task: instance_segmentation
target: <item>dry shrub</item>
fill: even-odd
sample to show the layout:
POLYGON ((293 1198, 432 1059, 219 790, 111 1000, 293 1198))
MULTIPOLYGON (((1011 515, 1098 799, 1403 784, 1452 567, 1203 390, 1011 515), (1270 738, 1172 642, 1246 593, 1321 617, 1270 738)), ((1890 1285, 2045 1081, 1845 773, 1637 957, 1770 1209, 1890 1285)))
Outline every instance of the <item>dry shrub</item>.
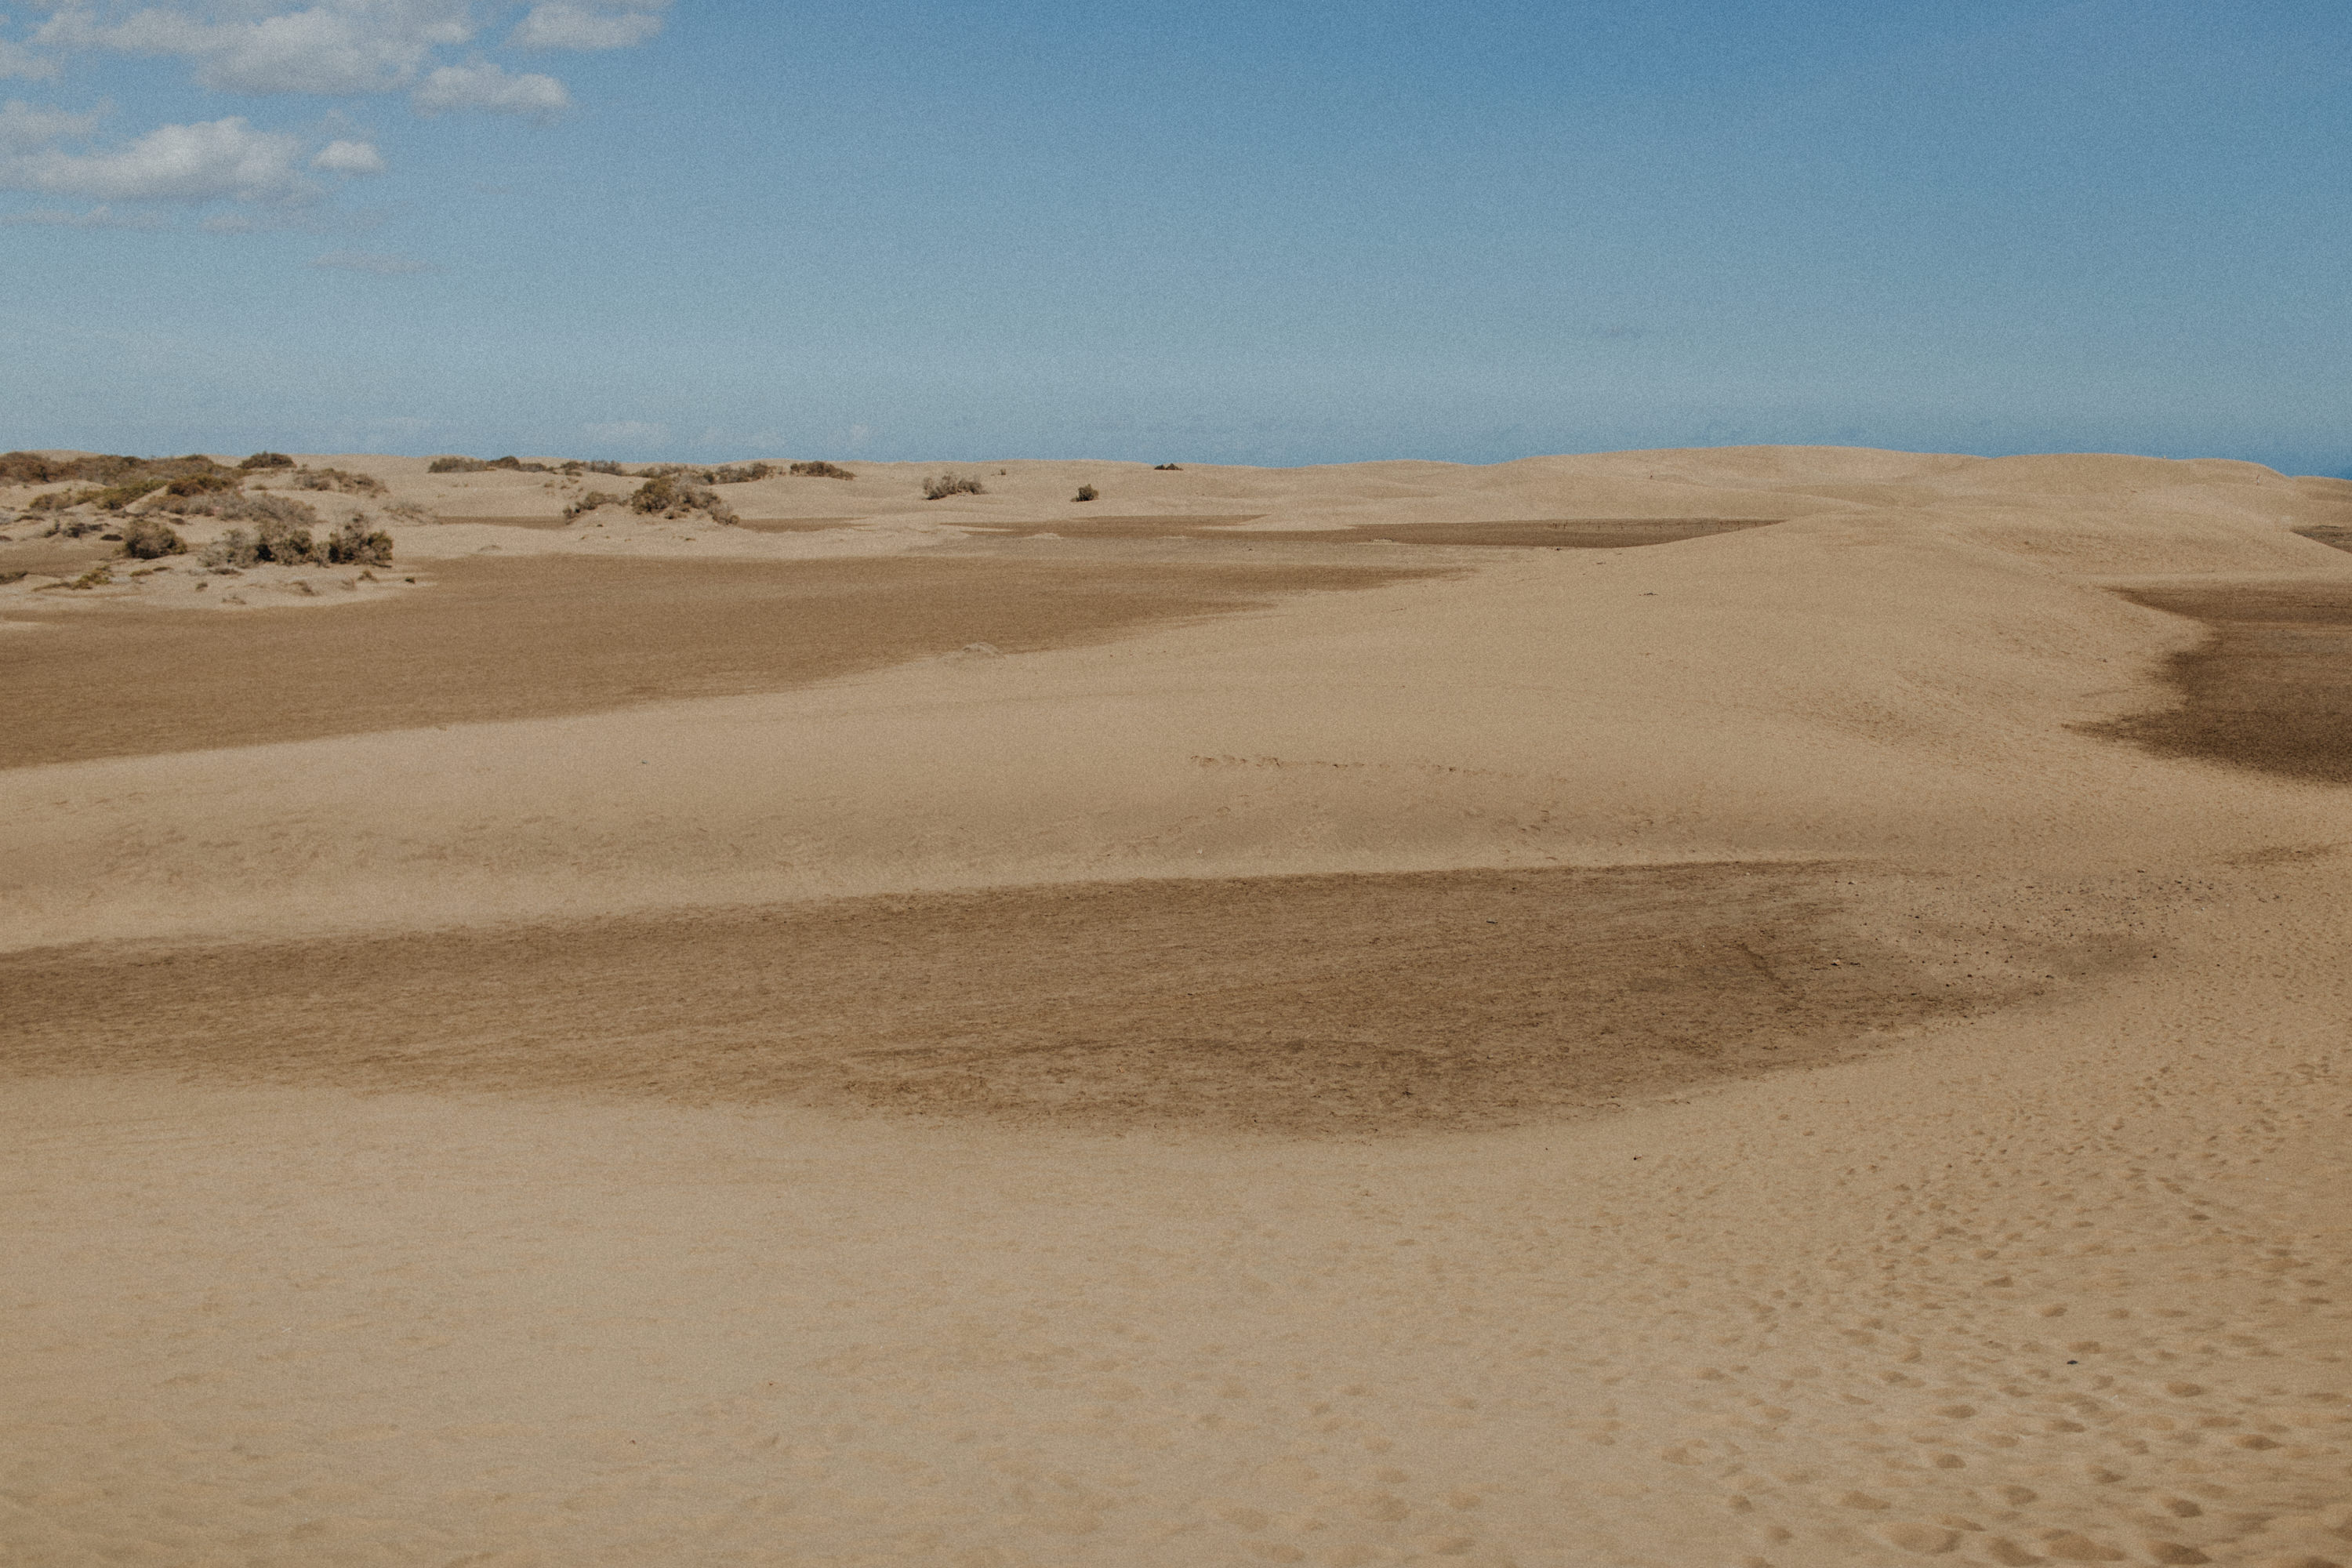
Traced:
POLYGON ((762 460, 748 464, 724 466, 712 470, 709 475, 709 482, 721 485, 751 482, 767 479, 781 470, 762 460))
POLYGON ((1089 484, 1079 487, 1073 499, 1076 502, 1090 502, 1097 499, 1099 493, 1096 488, 1089 484))
POLYGON ((184 539, 168 525, 150 517, 141 516, 130 519, 123 526, 122 552, 125 556, 142 559, 155 559, 186 552, 188 547, 184 539))
POLYGON ((371 476, 333 468, 316 469, 298 468, 292 477, 293 488, 307 490, 366 495, 387 494, 387 487, 371 476))
POLYGON ((97 488, 87 488, 79 489, 54 491, 34 498, 26 509, 29 512, 42 512, 62 510, 95 500, 103 491, 97 488))
POLYGON ((295 459, 285 454, 265 450, 252 454, 241 461, 236 467, 243 470, 256 470, 294 467, 295 459))
POLYGON ((619 503, 623 498, 614 493, 593 489, 584 493, 564 509, 563 516, 567 523, 605 506, 619 503))
POLYGON ((950 470, 937 477, 927 478, 923 486, 924 499, 933 500, 961 494, 984 494, 984 487, 979 480, 959 475, 950 470))
POLYGON ((815 460, 792 463, 788 471, 794 477, 813 477, 840 479, 855 479, 857 476, 853 472, 828 461, 815 460))
POLYGON ((667 473, 650 477, 628 500, 632 509, 639 513, 677 519, 698 510, 721 524, 733 525, 740 521, 737 514, 709 488, 667 473))
POLYGON ((112 581, 111 567, 102 563, 90 568, 80 576, 67 584, 69 589, 86 590, 108 584, 112 581))
POLYGON ((371 531, 362 517, 355 513, 345 521, 328 540, 324 548, 325 560, 335 564, 388 565, 393 558, 394 542, 389 534, 381 531, 371 531))
POLYGON ((560 472, 572 477, 584 472, 627 478, 626 470, 620 463, 604 460, 572 460, 562 464, 560 472))
MULTIPOLYGON (((232 529, 205 546, 197 558, 205 566, 243 568, 263 563, 289 564, 312 564, 327 558, 308 526, 285 516, 264 516, 251 534, 241 529, 232 529)), ((315 522, 317 515, 307 507, 299 508, 315 522)))
POLYGON ((39 454, 20 450, 0 454, 0 484, 12 485, 48 483, 62 476, 58 471, 61 465, 39 454))
POLYGON ((168 494, 173 496, 194 496, 235 489, 242 481, 239 476, 232 473, 215 474, 207 473, 188 475, 173 479, 165 487, 168 494))
POLYGON ((1154 466, 1155 471, 1181 471, 1181 465, 1173 463, 1161 463, 1154 466))

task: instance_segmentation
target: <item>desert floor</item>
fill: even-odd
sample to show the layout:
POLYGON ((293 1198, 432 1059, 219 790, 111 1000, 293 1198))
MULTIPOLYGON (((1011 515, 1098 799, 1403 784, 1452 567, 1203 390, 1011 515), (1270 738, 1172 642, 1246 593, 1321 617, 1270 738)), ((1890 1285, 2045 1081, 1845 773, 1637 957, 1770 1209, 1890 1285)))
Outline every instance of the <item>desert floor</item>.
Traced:
POLYGON ((7 1256, 0 1275, 0 1561, 30 1564, 1453 1564, 1546 1568, 2076 1563, 2352 1564, 2352 486, 2228 462, 1750 448, 1282 470, 1036 462, 970 465, 986 492, 926 503, 914 466, 725 486, 742 526, 564 507, 631 481, 321 456, 386 488, 322 500, 394 533, 394 565, 208 575, 184 558, 68 588, 111 544, 42 536, 23 489, 0 501, 0 1138, 7 1256))

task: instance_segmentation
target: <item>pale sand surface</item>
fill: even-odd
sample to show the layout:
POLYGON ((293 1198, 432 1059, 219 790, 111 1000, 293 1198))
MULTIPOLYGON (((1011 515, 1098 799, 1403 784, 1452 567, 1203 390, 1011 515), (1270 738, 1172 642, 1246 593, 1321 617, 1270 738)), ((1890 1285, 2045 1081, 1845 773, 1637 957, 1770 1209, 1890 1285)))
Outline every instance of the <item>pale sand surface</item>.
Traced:
MULTIPOLYGON (((992 493, 924 507, 913 467, 741 487, 772 522, 867 513, 801 530, 427 524, 400 530, 401 596, 197 617, 16 587, 0 665, 38 735, 0 775, 0 1033, 11 1267, 0 1275, 11 1426, 0 1444, 0 1548, 28 1563, 1630 1564, 2352 1563, 2352 1098, 2346 1089, 2352 806, 2343 751, 2352 557, 2297 531, 2346 527, 2352 487, 2220 462, 1748 449, 1287 471, 972 464, 992 493), (1645 548, 1514 548, 1500 526, 1770 520, 1645 548), (371 617, 413 626, 374 697, 352 632, 371 617), (1097 527, 1055 527, 1077 482, 1104 489, 1097 527)), ((422 459, 342 458, 456 516, 553 514, 541 476, 424 476, 422 459)))

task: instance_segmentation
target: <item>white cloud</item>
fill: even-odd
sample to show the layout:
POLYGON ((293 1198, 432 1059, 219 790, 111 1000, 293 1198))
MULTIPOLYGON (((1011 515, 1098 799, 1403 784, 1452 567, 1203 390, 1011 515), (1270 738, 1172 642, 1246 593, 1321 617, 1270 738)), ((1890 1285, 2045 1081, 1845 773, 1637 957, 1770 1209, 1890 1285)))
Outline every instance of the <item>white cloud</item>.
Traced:
POLYGON ((240 116, 215 121, 158 127, 117 151, 74 154, 48 146, 0 157, 0 189, 94 197, 103 200, 158 200, 198 203, 224 198, 252 202, 291 203, 316 197, 319 189, 299 173, 302 142, 291 134, 257 131, 240 116))
POLYGON ((582 430, 590 440, 602 443, 648 445, 657 447, 666 445, 670 437, 667 425, 633 420, 583 424, 582 430))
POLYGON ((432 264, 422 260, 380 253, 343 250, 327 253, 314 258, 310 265, 316 268, 348 270, 384 276, 412 275, 434 270, 432 264))
POLYGON ((60 68, 56 60, 35 53, 14 42, 0 38, 0 79, 16 78, 29 79, 45 79, 58 76, 60 68))
POLYGON ((384 173, 385 163, 379 151, 371 143, 338 139, 331 142, 310 160, 310 167, 324 172, 354 175, 369 175, 384 173))
POLYGON ((250 93, 296 92, 341 95, 403 89, 415 81, 435 48, 468 42, 474 35, 467 0, 326 0, 302 8, 278 10, 226 0, 195 13, 180 8, 148 7, 107 26, 87 6, 59 8, 34 35, 34 42, 45 46, 182 57, 195 62, 199 82, 210 88, 250 93))
POLYGON ((562 0, 548 0, 532 7, 509 37, 509 44, 519 47, 603 50, 634 47, 656 36, 663 25, 656 13, 667 1, 609 7, 562 0))
POLYGON ((413 91, 412 103, 417 113, 428 115, 464 108, 548 119, 568 108, 572 100, 561 82, 551 77, 535 73, 511 74, 492 62, 461 67, 445 67, 435 69, 413 91))
POLYGON ((13 99, 0 105, 0 153, 21 152, 39 147, 64 137, 88 134, 95 128, 99 116, 95 113, 77 114, 29 105, 13 99))
POLYGON ((168 219, 151 212, 118 213, 103 205, 83 213, 48 209, 36 209, 0 216, 0 224, 17 226, 34 225, 86 229, 126 229, 152 230, 170 226, 168 219))

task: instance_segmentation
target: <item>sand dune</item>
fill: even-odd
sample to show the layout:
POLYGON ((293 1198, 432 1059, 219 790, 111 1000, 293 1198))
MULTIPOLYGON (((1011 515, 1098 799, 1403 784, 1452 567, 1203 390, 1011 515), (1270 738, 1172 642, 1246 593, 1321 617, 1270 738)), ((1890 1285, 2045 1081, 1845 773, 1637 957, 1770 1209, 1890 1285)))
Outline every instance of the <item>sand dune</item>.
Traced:
MULTIPOLYGON (((402 523, 418 591, 370 605, 200 616, 16 586, 0 647, 20 719, 0 779, 0 1014, 12 1246, 4 1334, 16 1429, 0 1452, 0 1542, 26 1562, 1671 1564, 2352 1563, 2352 1288, 2346 674, 2352 487, 2230 463, 1750 448, 1291 470, 976 463, 987 493, 923 503, 916 465, 728 487, 753 525, 402 523)), ((554 520, 568 491, 538 474, 428 476, 421 460, 336 457, 444 517, 554 520)))

